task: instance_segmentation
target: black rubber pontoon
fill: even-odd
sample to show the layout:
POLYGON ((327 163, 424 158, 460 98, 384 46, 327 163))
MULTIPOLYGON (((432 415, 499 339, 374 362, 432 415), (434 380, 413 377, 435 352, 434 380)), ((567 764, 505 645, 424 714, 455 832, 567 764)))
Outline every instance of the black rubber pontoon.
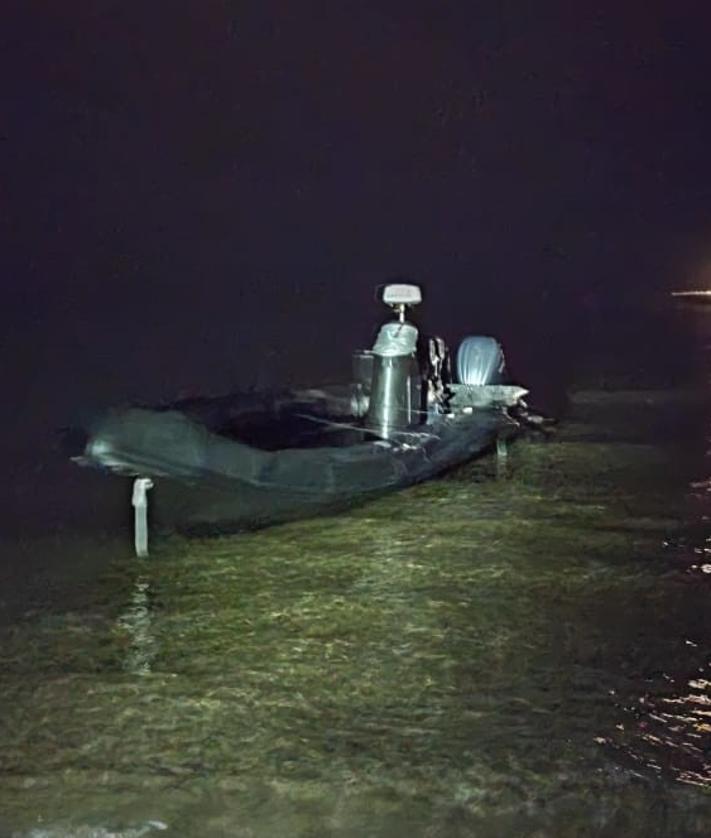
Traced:
POLYGON ((237 396, 179 404, 167 409, 130 408, 110 411, 92 425, 77 461, 131 477, 150 476, 158 489, 153 494, 158 520, 164 525, 183 531, 215 530, 226 531, 257 526, 339 508, 367 497, 420 482, 469 459, 493 445, 498 437, 512 434, 516 424, 500 409, 493 408, 460 415, 442 415, 384 441, 356 424, 356 418, 336 414, 337 399, 322 392, 310 400, 296 394, 273 399, 269 410, 264 404, 268 397, 237 396))
POLYGON ((466 337, 457 356, 458 383, 452 382, 449 351, 441 338, 422 340, 416 327, 405 319, 406 310, 422 301, 419 287, 407 284, 385 285, 382 300, 396 312, 396 318, 380 327, 373 349, 354 353, 354 381, 347 386, 264 394, 251 393, 183 401, 160 408, 135 407, 108 411, 84 431, 74 461, 133 477, 137 553, 145 555, 147 491, 154 487, 156 521, 181 531, 225 531, 257 526, 334 509, 425 480, 478 454, 513 433, 518 424, 508 413, 527 391, 505 384, 503 351, 492 337, 466 337))

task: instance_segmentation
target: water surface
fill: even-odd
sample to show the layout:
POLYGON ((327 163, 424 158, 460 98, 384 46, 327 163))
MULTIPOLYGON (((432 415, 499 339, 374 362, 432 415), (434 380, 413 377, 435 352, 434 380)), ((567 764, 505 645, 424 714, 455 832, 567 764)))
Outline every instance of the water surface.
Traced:
POLYGON ((2 628, 0 834, 24 836, 400 836, 698 836, 711 834, 711 670, 709 666, 711 567, 711 470, 706 456, 708 419, 704 379, 691 376, 675 384, 619 375, 572 389, 565 419, 556 437, 523 439, 512 448, 505 468, 483 459, 437 480, 339 515, 232 537, 200 541, 169 538, 156 543, 150 560, 136 560, 122 539, 66 541, 90 559, 92 550, 103 553, 102 572, 67 595, 38 596, 2 628))

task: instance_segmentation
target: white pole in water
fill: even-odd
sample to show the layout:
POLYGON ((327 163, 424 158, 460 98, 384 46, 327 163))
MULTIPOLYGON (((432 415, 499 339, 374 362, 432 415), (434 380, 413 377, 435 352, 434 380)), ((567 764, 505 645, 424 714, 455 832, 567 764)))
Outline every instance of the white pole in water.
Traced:
POLYGON ((148 554, 148 519, 147 512, 148 502, 147 493, 154 485, 150 478, 141 477, 135 479, 133 485, 132 504, 134 508, 134 538, 135 552, 138 557, 146 557, 148 554))

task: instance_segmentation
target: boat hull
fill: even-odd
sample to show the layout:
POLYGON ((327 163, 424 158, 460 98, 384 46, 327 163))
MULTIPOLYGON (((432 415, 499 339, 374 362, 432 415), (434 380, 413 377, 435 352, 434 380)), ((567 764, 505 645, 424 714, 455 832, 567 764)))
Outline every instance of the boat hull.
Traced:
MULTIPOLYGON (((267 450, 223 436, 184 411, 133 408, 110 412, 91 427, 83 451, 75 460, 82 464, 98 467, 128 477, 150 477, 155 485, 150 497, 152 521, 161 528, 190 533, 209 533, 237 531, 334 511, 387 492, 422 482, 489 449, 499 437, 511 435, 517 426, 504 410, 494 408, 432 417, 429 422, 387 441, 368 437, 354 444, 324 445, 267 450)), ((333 423, 336 429, 348 432, 348 425, 333 423)))

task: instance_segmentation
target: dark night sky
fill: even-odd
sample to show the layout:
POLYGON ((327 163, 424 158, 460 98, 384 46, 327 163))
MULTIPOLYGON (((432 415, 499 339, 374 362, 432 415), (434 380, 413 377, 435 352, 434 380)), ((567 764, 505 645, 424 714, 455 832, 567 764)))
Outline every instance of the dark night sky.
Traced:
POLYGON ((47 425, 88 402, 173 396, 181 390, 223 390, 231 385, 346 371, 351 347, 368 342, 379 314, 372 288, 389 277, 404 274, 423 282, 429 295, 422 319, 451 339, 468 332, 493 331, 518 349, 528 340, 549 343, 591 303, 630 298, 666 284, 702 259, 711 216, 709 16, 701 4, 617 2, 370 2, 205 2, 135 3, 98 0, 66 3, 15 2, 0 30, 0 53, 4 56, 2 152, 6 348, 15 403, 47 425))

